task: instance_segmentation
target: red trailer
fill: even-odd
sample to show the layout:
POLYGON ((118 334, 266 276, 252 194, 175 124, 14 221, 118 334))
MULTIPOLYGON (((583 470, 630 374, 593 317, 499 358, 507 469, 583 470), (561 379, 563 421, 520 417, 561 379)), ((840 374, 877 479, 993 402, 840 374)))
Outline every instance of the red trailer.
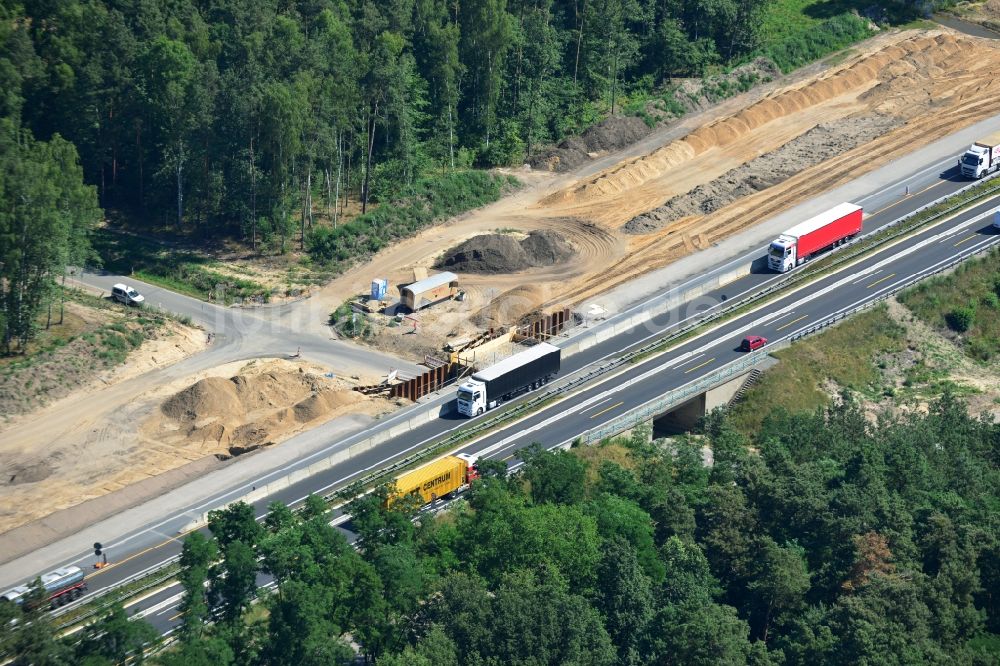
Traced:
POLYGON ((771 269, 780 272, 785 272, 798 265, 817 252, 835 246, 859 233, 862 227, 863 210, 861 206, 849 203, 843 203, 823 213, 807 220, 788 230, 771 243, 768 254, 768 262, 771 269))

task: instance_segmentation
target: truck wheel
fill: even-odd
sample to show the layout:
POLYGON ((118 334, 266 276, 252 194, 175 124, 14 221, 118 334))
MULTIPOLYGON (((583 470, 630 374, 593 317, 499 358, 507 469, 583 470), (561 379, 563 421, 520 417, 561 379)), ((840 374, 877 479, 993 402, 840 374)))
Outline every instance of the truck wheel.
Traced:
POLYGON ((483 408, 481 407, 477 409, 476 415, 478 416, 483 414, 483 408))

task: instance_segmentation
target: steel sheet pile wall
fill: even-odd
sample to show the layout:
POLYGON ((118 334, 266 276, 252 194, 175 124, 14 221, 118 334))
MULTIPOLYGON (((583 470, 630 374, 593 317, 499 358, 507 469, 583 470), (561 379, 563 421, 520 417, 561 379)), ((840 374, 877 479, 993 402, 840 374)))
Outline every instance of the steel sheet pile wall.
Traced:
POLYGON ((451 379, 453 364, 449 363, 432 369, 414 378, 390 387, 390 397, 401 397, 415 401, 427 394, 432 392, 444 386, 451 379))
POLYGON ((563 308, 563 309, 544 315, 535 321, 519 328, 517 334, 523 338, 528 338, 545 341, 561 332, 567 325, 571 317, 571 312, 569 308, 563 308))

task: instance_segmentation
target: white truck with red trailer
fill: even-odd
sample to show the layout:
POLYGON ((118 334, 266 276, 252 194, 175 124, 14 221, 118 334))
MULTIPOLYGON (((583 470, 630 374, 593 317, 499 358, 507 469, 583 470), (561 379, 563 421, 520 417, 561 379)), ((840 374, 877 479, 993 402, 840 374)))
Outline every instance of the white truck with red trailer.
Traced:
POLYGON ((795 226, 782 234, 770 244, 768 252, 768 264, 770 269, 779 272, 787 272, 816 253, 843 243, 860 232, 862 227, 863 210, 861 206, 849 203, 842 203, 795 226))
POLYGON ((979 179, 1000 169, 1000 132, 996 132, 976 142, 958 159, 958 165, 961 173, 965 178, 979 179))

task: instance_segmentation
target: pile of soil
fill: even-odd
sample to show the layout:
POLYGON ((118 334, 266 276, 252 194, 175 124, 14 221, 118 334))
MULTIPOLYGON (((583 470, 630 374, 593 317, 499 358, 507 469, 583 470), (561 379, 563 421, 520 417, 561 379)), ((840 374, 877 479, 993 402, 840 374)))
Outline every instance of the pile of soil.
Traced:
POLYGON ((536 285, 523 285, 506 291, 493 299, 472 316, 471 320, 477 325, 485 328, 490 326, 501 327, 521 323, 532 315, 539 312, 539 306, 543 299, 543 290, 536 285))
POLYGON ((529 157, 527 163, 533 168, 561 172, 570 171, 592 159, 590 154, 621 149, 647 136, 653 130, 641 118, 634 116, 624 116, 614 115, 586 130, 582 135, 566 138, 555 147, 541 151, 529 157))
POLYGON ((750 161, 703 185, 698 186, 684 194, 671 198, 664 205, 629 220, 621 229, 628 234, 646 234, 657 230, 669 223, 686 217, 710 214, 742 198, 781 183, 804 170, 880 137, 903 124, 903 120, 894 116, 876 114, 849 117, 818 125, 779 148, 750 161))
POLYGON ((549 266, 566 261, 573 256, 573 248, 557 233, 548 230, 532 231, 522 240, 507 234, 487 234, 476 236, 447 251, 435 264, 436 268, 465 273, 481 273, 488 274, 511 273, 539 266, 549 266))
POLYGON ((335 386, 325 378, 301 370, 274 370, 253 374, 241 374, 231 377, 207 377, 174 394, 162 403, 160 410, 167 420, 162 425, 161 437, 167 442, 180 440, 184 443, 198 442, 204 447, 219 448, 219 455, 236 455, 268 445, 308 423, 333 415, 342 408, 364 398, 361 394, 335 386))

